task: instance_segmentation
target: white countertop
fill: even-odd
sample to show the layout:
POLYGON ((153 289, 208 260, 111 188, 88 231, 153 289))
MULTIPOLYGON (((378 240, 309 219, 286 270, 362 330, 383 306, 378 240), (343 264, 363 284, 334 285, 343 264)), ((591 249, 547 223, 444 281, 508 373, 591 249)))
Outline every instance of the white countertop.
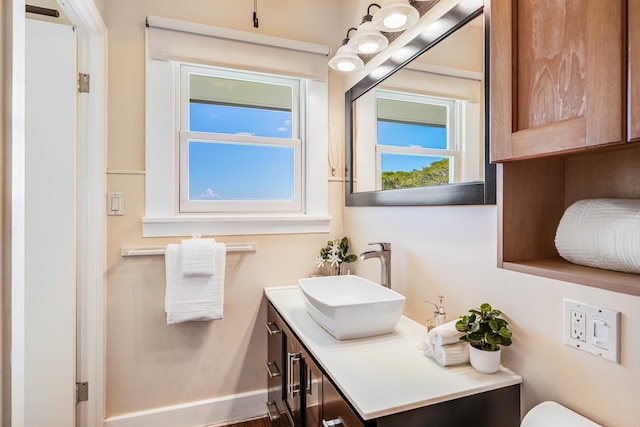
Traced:
POLYGON ((368 420, 521 383, 522 377, 503 367, 496 373, 490 375, 479 373, 470 365, 443 367, 422 353, 421 343, 426 337, 426 327, 404 316, 391 333, 374 337, 340 341, 334 338, 314 321, 307 313, 299 290, 297 286, 265 288, 265 294, 308 350, 331 378, 363 419, 368 420))

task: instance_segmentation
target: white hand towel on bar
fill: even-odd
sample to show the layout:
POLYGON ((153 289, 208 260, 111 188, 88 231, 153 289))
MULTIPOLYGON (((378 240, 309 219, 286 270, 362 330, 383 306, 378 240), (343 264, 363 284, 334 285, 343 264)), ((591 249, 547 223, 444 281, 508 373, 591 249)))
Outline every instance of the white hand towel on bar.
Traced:
POLYGON ((427 337, 430 342, 432 346, 440 346, 457 343, 459 342, 459 338, 465 334, 457 330, 455 325, 458 319, 454 320, 434 328, 429 331, 427 337))
POLYGON ((181 266, 182 275, 186 277, 195 276, 212 276, 214 273, 215 263, 214 256, 216 243, 214 239, 209 239, 194 238, 190 239, 182 240, 182 261, 181 266))
POLYGON ((462 341, 452 344, 437 346, 432 346, 427 338, 422 344, 423 351, 425 355, 434 359, 438 363, 443 366, 458 365, 469 363, 469 343, 462 341))
POLYGON ((172 324, 189 321, 197 321, 223 319, 224 287, 224 282, 226 258, 226 246, 222 243, 215 243, 215 268, 212 276, 184 276, 181 271, 182 261, 182 244, 168 244, 165 253, 166 281, 165 310, 167 314, 167 324, 172 324))

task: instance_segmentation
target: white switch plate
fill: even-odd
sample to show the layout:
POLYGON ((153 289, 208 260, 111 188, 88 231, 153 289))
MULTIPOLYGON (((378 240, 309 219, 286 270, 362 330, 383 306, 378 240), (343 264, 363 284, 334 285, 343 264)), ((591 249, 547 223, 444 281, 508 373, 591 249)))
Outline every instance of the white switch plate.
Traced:
POLYGON ((564 298, 564 343, 571 346, 620 364, 620 312, 597 307, 564 298))
POLYGON ((124 215, 124 194, 121 192, 114 192, 108 193, 107 202, 107 215, 113 215, 120 216, 124 215))

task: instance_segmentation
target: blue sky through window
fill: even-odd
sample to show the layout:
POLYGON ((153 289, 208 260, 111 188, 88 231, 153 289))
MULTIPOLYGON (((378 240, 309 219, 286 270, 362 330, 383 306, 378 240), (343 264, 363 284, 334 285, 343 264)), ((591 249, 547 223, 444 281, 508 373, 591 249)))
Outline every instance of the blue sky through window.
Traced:
MULTIPOLYGON (((294 200, 294 148, 282 146, 203 142, 191 141, 189 145, 189 200, 294 200)), ((190 103, 190 130, 194 131, 233 134, 241 133, 267 137, 291 138, 291 112, 253 108, 248 108, 197 103, 190 103)))
MULTIPOLYGON (((447 129, 443 127, 437 127, 405 123, 378 120, 378 145, 397 146, 405 147, 418 146, 425 148, 447 149, 447 129)), ((381 172, 406 171, 419 170, 435 161, 442 160, 444 157, 433 157, 397 154, 382 154, 381 172)))
POLYGON ((291 111, 284 111, 210 104, 190 102, 190 130, 194 131, 233 134, 243 133, 258 136, 284 138, 292 138, 291 120, 292 116, 291 111))
POLYGON ((294 149, 290 147, 264 146, 190 141, 189 146, 189 199, 194 200, 283 200, 290 201, 294 199, 294 149))

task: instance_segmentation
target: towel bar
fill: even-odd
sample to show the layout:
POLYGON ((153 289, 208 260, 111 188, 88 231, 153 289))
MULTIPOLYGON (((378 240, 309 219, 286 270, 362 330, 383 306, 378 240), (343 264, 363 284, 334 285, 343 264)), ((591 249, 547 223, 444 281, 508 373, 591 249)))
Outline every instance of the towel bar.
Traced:
MULTIPOLYGON (((148 247, 144 248, 121 248, 121 257, 140 256, 164 255, 165 251, 165 247, 148 247)), ((257 242, 249 242, 247 243, 237 243, 239 244, 231 243, 225 244, 228 252, 255 252, 257 249, 257 242)))

